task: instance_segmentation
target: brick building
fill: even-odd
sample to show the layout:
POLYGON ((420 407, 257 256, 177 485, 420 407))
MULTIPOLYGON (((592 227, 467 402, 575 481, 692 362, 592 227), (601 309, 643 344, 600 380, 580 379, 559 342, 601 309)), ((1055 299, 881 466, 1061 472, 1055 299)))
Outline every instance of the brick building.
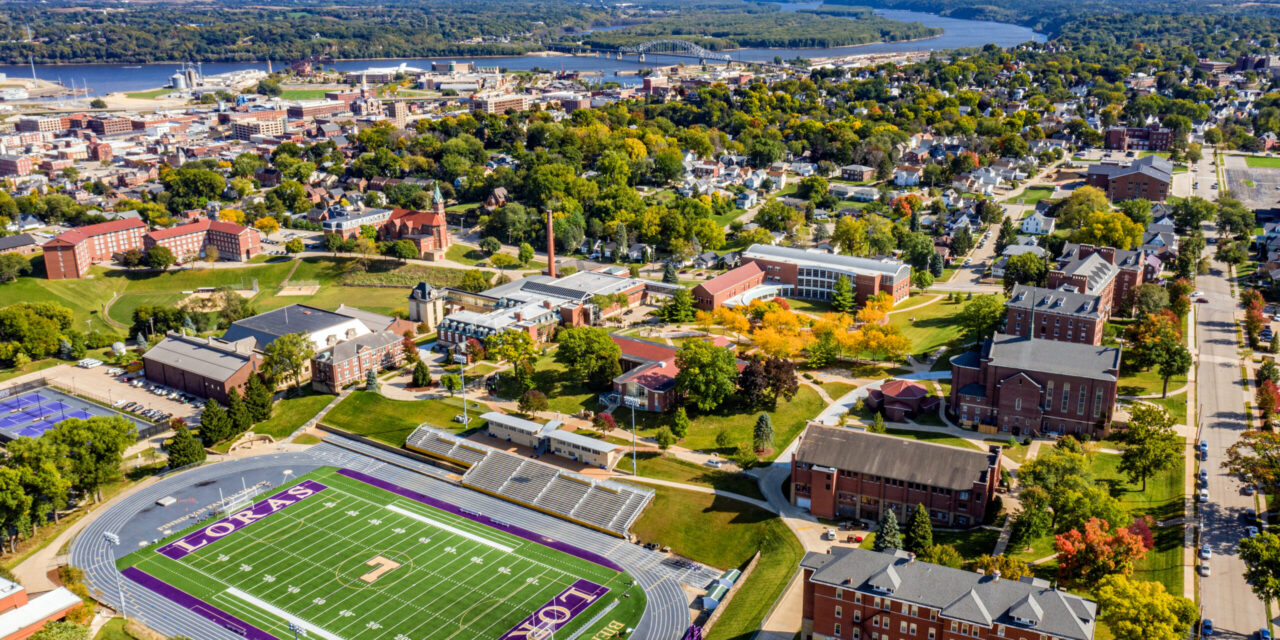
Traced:
POLYGON ((143 250, 146 225, 137 219, 122 219, 71 229, 58 235, 43 246, 47 278, 54 279, 79 278, 86 274, 93 263, 108 260, 131 249, 143 250))
POLYGON ((255 136, 282 136, 285 131, 285 122, 283 118, 277 119, 244 119, 236 120, 231 123, 232 129, 232 137, 238 140, 249 141, 255 136))
POLYGON ((317 353, 311 363, 312 389, 327 393, 338 393, 346 386, 365 381, 370 370, 381 371, 404 365, 405 355, 403 337, 391 331, 378 331, 344 341, 317 353))
POLYGON ((759 244, 755 244, 742 252, 743 268, 749 263, 756 263, 764 273, 763 285, 778 287, 780 295, 808 299, 830 300, 837 279, 842 275, 850 280, 858 303, 862 304, 869 298, 881 292, 890 293, 895 303, 904 299, 909 295, 911 268, 903 262, 887 258, 861 258, 818 251, 759 244))
POLYGON ((57 133, 68 129, 68 123, 64 118, 55 117, 26 116, 18 119, 16 130, 22 132, 38 132, 57 133))
POLYGON ((532 96, 521 94, 503 94, 499 95, 477 95, 472 97, 473 110, 491 114, 502 114, 509 110, 518 112, 528 110, 532 102, 532 96))
POLYGON ((433 195, 433 211, 417 211, 395 208, 379 229, 379 239, 388 241, 407 240, 413 243, 420 256, 427 259, 440 259, 451 244, 452 237, 448 230, 445 218, 444 200, 437 186, 433 195))
POLYGON ((802 640, 951 640, 961 638, 983 640, 1093 640, 1097 621, 1097 604, 1055 587, 1046 580, 1028 576, 1016 581, 917 561, 912 553, 901 550, 876 551, 849 547, 832 547, 828 553, 807 552, 800 564, 803 580, 802 640))
POLYGON ((1047 277, 1047 287, 1051 289, 1071 288, 1076 292, 1099 296, 1101 306, 1109 314, 1127 304, 1130 292, 1149 278, 1159 274, 1150 274, 1144 250, 1124 251, 1113 248, 1082 244, 1069 243, 1064 245, 1056 267, 1050 270, 1047 277))
POLYGON ((759 286, 764 282, 765 272, 757 262, 751 262, 695 286, 692 291, 692 295, 697 308, 706 311, 710 311, 725 304, 725 302, 741 295, 759 286))
POLYGON ((261 355, 256 351, 253 339, 244 339, 230 342, 215 338, 193 337, 171 332, 159 343, 144 354, 143 361, 146 378, 153 382, 204 398, 212 398, 224 403, 228 401, 230 392, 234 389, 243 394, 245 385, 261 364, 261 355))
POLYGON ((123 117, 107 116, 92 117, 86 122, 89 129, 100 136, 114 135, 126 133, 133 131, 133 126, 131 120, 123 117))
POLYGON ((42 630, 46 624, 63 619, 72 610, 82 606, 84 601, 64 586, 30 597, 25 587, 15 582, 0 578, 0 640, 23 640, 42 630))
POLYGON ((1134 150, 1167 151, 1171 148, 1174 138, 1172 130, 1154 124, 1147 127, 1111 127, 1106 132, 1106 148, 1125 151, 1134 150))
POLYGON ((5 155, 0 155, 0 175, 25 176, 30 174, 36 168, 36 158, 29 156, 7 154, 5 155))
POLYGON ((337 100, 324 100, 290 105, 287 109, 287 116, 292 119, 305 119, 337 114, 345 112, 349 110, 347 103, 337 100))
POLYGON ((260 233, 253 228, 228 222, 203 219, 191 223, 153 231, 143 236, 146 249, 156 245, 168 247, 179 261, 187 261, 206 256, 208 246, 216 248, 220 259, 232 261, 246 261, 261 252, 261 242, 260 233))
POLYGON ((0 237, 0 254, 10 253, 14 253, 22 255, 29 255, 36 252, 40 249, 40 245, 32 235, 25 233, 13 235, 12 236, 0 237))
POLYGON ((1022 285, 1015 285, 1006 304, 1007 314, 1005 326, 1006 333, 1025 337, 1100 345, 1104 331, 1104 327, 1111 314, 1110 300, 1104 301, 1100 296, 1080 292, 1071 287, 1052 289, 1022 285))
POLYGON ((1119 348, 1107 347, 997 333, 985 342, 980 351, 971 351, 951 358, 952 384, 948 413, 965 424, 977 424, 980 429, 1023 435, 1061 434, 1103 436, 1109 427, 1116 401, 1121 352, 1119 348))
POLYGON ((1135 199, 1145 199, 1156 202, 1164 201, 1168 196, 1172 180, 1173 166, 1168 160, 1155 156, 1146 156, 1127 165, 1111 162, 1091 163, 1086 174, 1086 183, 1103 190, 1111 200, 1116 201, 1135 199))
POLYGON ((892 510, 900 522, 906 522, 919 503, 926 507, 935 526, 954 528, 981 526, 988 505, 993 497, 1000 479, 1001 447, 993 444, 987 453, 847 428, 812 425, 803 432, 792 461, 792 503, 821 518, 852 518, 877 522, 886 508, 892 510))
POLYGON ((881 384, 879 388, 869 390, 865 403, 869 409, 882 412, 890 421, 900 421, 906 418, 915 418, 923 414, 936 412, 940 399, 930 393, 923 384, 906 380, 890 380, 881 384))

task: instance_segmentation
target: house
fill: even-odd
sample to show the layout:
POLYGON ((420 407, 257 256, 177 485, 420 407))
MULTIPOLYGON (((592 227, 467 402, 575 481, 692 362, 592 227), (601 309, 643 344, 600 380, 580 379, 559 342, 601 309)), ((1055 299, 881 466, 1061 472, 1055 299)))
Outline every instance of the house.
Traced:
POLYGON ((745 191, 737 196, 735 203, 738 208, 747 209, 754 207, 758 204, 758 197, 754 191, 745 191))
POLYGON ((1116 201, 1135 199, 1146 199, 1155 202, 1164 201, 1168 196, 1172 180, 1173 166, 1169 161, 1158 156, 1146 156, 1126 165, 1118 163, 1104 162, 1090 164, 1086 176, 1086 183, 1103 190, 1111 200, 1116 201))
POLYGON ((812 424, 802 434, 792 459, 792 503, 820 518, 850 518, 876 522, 885 510, 890 510, 905 523, 919 503, 925 505, 935 526, 954 528, 967 528, 981 525, 1000 480, 1001 446, 995 445, 984 452, 877 434, 862 430, 812 424))
POLYGON ((1028 576, 1016 581, 1002 578, 998 572, 988 575, 926 563, 904 550, 881 551, 834 545, 827 553, 807 552, 800 564, 803 586, 801 639, 806 640, 828 640, 878 637, 882 640, 905 638, 934 639, 969 638, 977 640, 1092 640, 1097 628, 1098 604, 1058 588, 1045 579, 1028 576), (883 634, 868 629, 885 629, 883 634))
POLYGON ((242 393, 249 379, 258 369, 261 363, 261 354, 256 351, 254 340, 246 338, 230 341, 214 338, 205 338, 170 332, 167 336, 144 354, 142 360, 147 380, 203 398, 211 398, 226 404, 232 389, 242 393))
POLYGON ((850 280, 859 304, 865 303, 866 299, 881 292, 887 293, 897 302, 906 298, 909 292, 911 268, 903 262, 889 258, 861 258, 795 248, 755 244, 742 251, 743 263, 758 263, 765 276, 763 284, 777 287, 781 296, 825 300, 830 300, 837 278, 844 276, 850 280))
POLYGON ((1048 340, 1057 340, 1096 345, 1101 345, 1105 324, 1111 315, 1112 307, 1099 296, 1080 292, 1066 286, 1057 289, 1020 285, 1015 285, 1006 304, 1007 311, 1005 329, 1009 334, 1048 340))
POLYGON ((628 261, 635 262, 646 263, 652 261, 654 250, 650 245, 643 243, 636 243, 628 246, 628 261))
POLYGON ((876 171, 874 168, 862 165, 853 164, 840 167, 841 179, 858 182, 867 182, 875 179, 876 171))
POLYGON ((920 183, 923 173, 922 167, 918 165, 901 165, 895 169, 893 181, 896 186, 916 186, 920 183))
POLYGON ((1025 234, 1038 235, 1048 235, 1053 232, 1056 220, 1045 215, 1039 212, 1034 212, 1022 219, 1021 226, 1021 232, 1025 234))
POLYGON ((936 411, 940 401, 938 397, 931 394, 923 385, 911 381, 894 379, 884 382, 879 388, 868 391, 866 404, 869 409, 882 412, 890 421, 901 421, 905 418, 915 418, 921 415, 936 411))
POLYGON ((40 243, 31 235, 27 233, 23 233, 15 235, 0 238, 0 254, 9 253, 14 253, 22 255, 28 255, 37 252, 40 248, 40 243))
POLYGON ((953 381, 948 414, 966 424, 976 424, 979 430, 987 433, 1008 432, 1017 435, 1069 434, 1102 437, 1107 433, 1115 406, 1121 351, 1117 348, 997 333, 984 342, 980 350, 967 352, 951 358, 953 381))
POLYGON ((1015 243, 1005 247, 1000 257, 991 267, 991 274, 993 278, 1003 278, 1007 264, 1012 257, 1023 254, 1029 253, 1041 258, 1045 257, 1047 253, 1044 249, 1034 244, 1015 243))
POLYGON ((9 222, 6 226, 6 230, 12 233, 18 233, 40 229, 45 225, 40 219, 33 215, 29 214, 19 214, 17 218, 9 222))
MULTIPOLYGON (((677 347, 633 338, 611 335, 612 340, 620 347, 620 365, 623 372, 612 380, 613 393, 608 396, 609 403, 617 402, 638 410, 660 412, 672 407, 675 400, 675 378, 679 371, 676 361, 677 347)), ((718 346, 728 348, 731 343, 721 335, 710 339, 718 346)), ((742 370, 745 364, 739 360, 737 369, 742 370)))
POLYGON ((707 251, 699 254, 693 258, 692 264, 695 268, 702 269, 708 269, 715 268, 720 261, 719 255, 712 251, 707 251))

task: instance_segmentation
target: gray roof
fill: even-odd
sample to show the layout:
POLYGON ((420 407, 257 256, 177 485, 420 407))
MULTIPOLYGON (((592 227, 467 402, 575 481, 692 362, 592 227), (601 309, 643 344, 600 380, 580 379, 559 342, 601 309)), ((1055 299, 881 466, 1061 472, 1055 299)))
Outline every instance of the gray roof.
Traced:
POLYGON ((294 304, 239 320, 233 323, 223 335, 225 341, 236 341, 246 338, 253 338, 260 350, 280 336, 295 333, 303 333, 309 335, 349 321, 351 317, 305 305, 294 304))
POLYGON ((15 235, 4 237, 0 237, 0 251, 4 251, 40 244, 32 235, 25 233, 15 235))
POLYGON ((863 258, 795 248, 760 244, 753 244, 741 253, 744 259, 761 259, 787 263, 814 268, 822 268, 839 270, 854 273, 885 276, 890 283, 895 283, 902 279, 910 279, 910 267, 901 261, 885 258, 863 258))
POLYGON ((347 340, 338 343, 333 346, 318 353, 314 358, 320 362, 332 362, 339 363, 356 357, 361 350, 368 349, 379 349, 400 341, 403 338, 390 331, 378 331, 378 332, 366 334, 347 340))
POLYGON ((1033 254, 1039 257, 1044 257, 1047 253, 1044 248, 1031 244, 1024 244, 1020 243, 1007 245, 1002 252, 1002 256, 1010 257, 1027 253, 1033 254))
POLYGON ((989 468, 996 462, 992 458, 994 454, 944 445, 867 432, 862 430, 837 427, 812 426, 807 429, 795 454, 796 461, 809 464, 956 490, 972 490, 975 483, 984 481, 989 468))
POLYGON ((411 291, 409 298, 412 300, 434 300, 442 295, 441 290, 436 288, 424 281, 417 284, 411 291))
POLYGON ((388 329, 398 319, 394 317, 340 304, 339 308, 335 310, 337 314, 360 320, 372 331, 379 331, 388 329))
POLYGON ((906 551, 892 550, 883 552, 849 547, 833 547, 829 554, 807 552, 800 566, 814 571, 810 581, 876 596, 890 595, 893 599, 940 611, 940 617, 989 626, 997 624, 1071 640, 1090 640, 1094 635, 1097 612, 1097 603, 1051 587, 1046 581, 1029 577, 1014 581, 917 561, 906 551))
POLYGON ((1022 370, 1061 374, 1114 382, 1119 369, 1121 352, 1119 348, 1098 346, 1053 340, 1029 338, 997 332, 984 346, 985 355, 990 361, 990 365, 1022 370))
POLYGON ((144 361, 152 361, 213 380, 225 382, 251 362, 254 343, 251 339, 229 342, 215 338, 190 337, 175 333, 171 333, 144 354, 144 361))
POLYGON ((491 424, 499 424, 511 429, 527 433, 531 435, 537 435, 542 433, 545 429, 545 425, 525 419, 516 416, 495 411, 490 411, 479 416, 491 424))
POLYGON ((1171 162, 1158 156, 1147 156, 1136 160, 1127 166, 1118 164, 1104 163, 1096 163, 1089 166, 1088 173, 1092 175, 1103 175, 1110 179, 1132 174, 1139 173, 1167 182, 1172 180, 1173 166, 1171 162))
POLYGON ((1031 311, 1042 311, 1087 318, 1096 318, 1101 316, 1101 296, 1079 292, 1063 287, 1052 289, 1015 284, 1006 307, 1031 311))

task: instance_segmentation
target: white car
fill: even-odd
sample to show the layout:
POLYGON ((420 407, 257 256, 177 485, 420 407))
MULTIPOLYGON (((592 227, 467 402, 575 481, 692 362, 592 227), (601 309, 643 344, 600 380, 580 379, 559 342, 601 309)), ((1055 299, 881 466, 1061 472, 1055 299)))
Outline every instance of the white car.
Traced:
POLYGON ((1202 503, 1207 503, 1209 500, 1209 493, 1207 489, 1201 489, 1198 494, 1198 501, 1202 503))
POLYGON ((1195 291, 1191 293, 1191 297, 1196 298, 1194 297, 1199 297, 1204 295, 1204 291, 1195 291))
POLYGON ((837 540, 838 536, 836 529, 832 528, 828 528, 822 536, 824 540, 837 540))

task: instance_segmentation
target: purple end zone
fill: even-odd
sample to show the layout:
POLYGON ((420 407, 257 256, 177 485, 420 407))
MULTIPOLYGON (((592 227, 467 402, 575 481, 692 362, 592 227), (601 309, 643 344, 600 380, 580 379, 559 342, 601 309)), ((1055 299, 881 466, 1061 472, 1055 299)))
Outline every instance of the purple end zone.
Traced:
POLYGON ((305 480, 297 484, 230 516, 198 530, 180 539, 159 548, 157 552, 173 560, 178 560, 196 550, 243 528, 255 521, 271 515, 327 488, 326 486, 312 480, 305 480))
POLYGON ((586 580, 579 579, 571 586, 540 607, 510 630, 498 638, 498 640, 513 640, 520 638, 527 640, 537 640, 545 637, 562 627, 608 592, 607 588, 586 580))
POLYGON ((280 639, 255 626, 217 608, 150 575, 135 567, 129 567, 121 572, 124 576, 144 587, 205 618, 232 632, 251 640, 280 640, 280 639))
POLYGON ((540 535, 528 530, 456 506, 450 503, 427 496, 353 470, 339 468, 338 473, 342 475, 447 512, 506 532, 516 536, 619 572, 624 572, 621 567, 602 555, 540 535))

